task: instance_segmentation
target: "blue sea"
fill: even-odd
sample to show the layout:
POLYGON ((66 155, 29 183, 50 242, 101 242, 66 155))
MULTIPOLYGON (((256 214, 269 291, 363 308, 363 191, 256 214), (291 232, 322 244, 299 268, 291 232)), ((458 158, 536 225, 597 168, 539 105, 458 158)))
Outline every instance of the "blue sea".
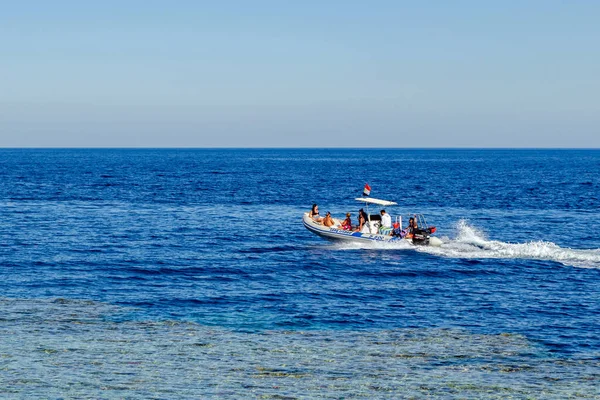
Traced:
POLYGON ((0 150, 0 398, 97 399, 256 398, 289 399, 420 398, 508 399, 600 399, 600 150, 212 149, 5 149, 0 150), (361 244, 328 242, 304 229, 301 216, 315 203, 338 218, 351 211, 355 220, 364 183, 371 185, 371 197, 398 201, 398 206, 386 209, 393 216, 423 212, 444 244, 440 247, 415 247, 409 244, 361 244))

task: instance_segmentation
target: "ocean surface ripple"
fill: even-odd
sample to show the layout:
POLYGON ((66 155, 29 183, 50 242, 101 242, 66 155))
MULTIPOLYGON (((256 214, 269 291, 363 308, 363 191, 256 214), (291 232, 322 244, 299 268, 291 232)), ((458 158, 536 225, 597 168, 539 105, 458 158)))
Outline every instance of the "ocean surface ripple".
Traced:
POLYGON ((0 150, 2 229, 0 233, 0 397, 131 398, 255 397, 270 398, 387 398, 410 397, 513 398, 600 398, 600 151, 564 150, 13 150, 0 150), (304 229, 300 217, 315 202, 338 217, 362 207, 354 201, 368 181, 374 197, 399 201, 399 207, 387 209, 393 216, 424 212, 444 243, 441 248, 415 247, 408 244, 363 244, 326 242, 304 229))

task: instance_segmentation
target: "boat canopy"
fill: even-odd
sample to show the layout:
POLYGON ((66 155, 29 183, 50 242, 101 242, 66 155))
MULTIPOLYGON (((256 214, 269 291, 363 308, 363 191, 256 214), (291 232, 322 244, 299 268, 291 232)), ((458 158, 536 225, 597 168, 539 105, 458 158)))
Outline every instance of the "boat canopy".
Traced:
POLYGON ((388 206, 397 205, 397 203, 395 202, 384 200, 377 199, 373 198, 356 198, 355 200, 362 202, 374 204, 376 204, 384 206, 388 206))

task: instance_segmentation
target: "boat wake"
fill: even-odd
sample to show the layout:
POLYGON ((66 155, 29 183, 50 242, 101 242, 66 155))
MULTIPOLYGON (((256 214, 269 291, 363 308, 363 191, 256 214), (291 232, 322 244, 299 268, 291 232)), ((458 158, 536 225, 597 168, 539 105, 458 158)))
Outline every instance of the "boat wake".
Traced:
POLYGON ((421 246, 416 248, 408 243, 355 243, 342 245, 344 249, 366 248, 371 249, 413 249, 417 251, 444 257, 471 259, 525 259, 551 261, 557 262, 568 266, 587 268, 600 268, 600 249, 573 249, 560 246, 552 242, 542 241, 533 241, 522 243, 511 243, 487 239, 485 234, 464 220, 460 220, 457 224, 458 235, 453 239, 446 237, 441 238, 444 244, 440 247, 421 246))

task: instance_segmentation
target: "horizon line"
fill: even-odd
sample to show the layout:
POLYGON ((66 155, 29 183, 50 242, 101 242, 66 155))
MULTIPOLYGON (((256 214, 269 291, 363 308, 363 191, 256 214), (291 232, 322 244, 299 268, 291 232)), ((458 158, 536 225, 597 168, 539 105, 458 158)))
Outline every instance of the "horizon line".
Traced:
POLYGON ((42 146, 38 147, 32 146, 0 146, 0 150, 600 150, 600 147, 335 147, 331 146, 317 147, 307 146, 295 147, 281 146, 249 147, 209 146, 205 147, 189 146, 160 146, 156 147, 134 146, 122 146, 118 147, 102 146, 93 146, 89 147, 79 146, 70 146, 66 147, 54 146, 42 146))

